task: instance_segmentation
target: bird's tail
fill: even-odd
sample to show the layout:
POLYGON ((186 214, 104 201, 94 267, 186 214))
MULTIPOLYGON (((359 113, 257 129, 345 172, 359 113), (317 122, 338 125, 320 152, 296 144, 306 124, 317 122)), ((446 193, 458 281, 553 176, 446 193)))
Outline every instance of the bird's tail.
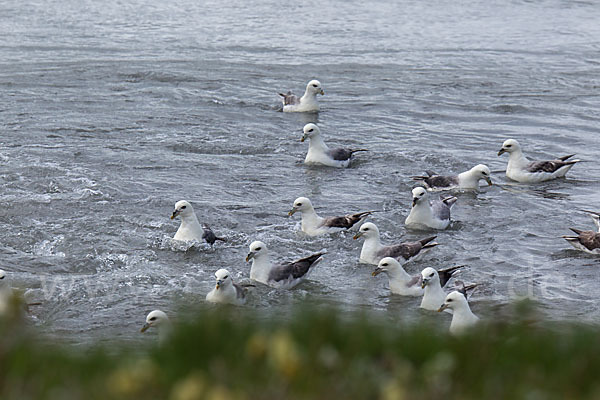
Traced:
POLYGON ((428 248, 433 247, 438 245, 438 243, 429 243, 432 241, 436 239, 438 237, 436 236, 432 236, 419 240, 423 248, 428 248))
POLYGON ((458 272, 459 272, 460 268, 467 267, 464 265, 457 265, 459 266, 455 266, 443 269, 438 270, 438 273, 440 281, 440 286, 444 287, 451 277, 458 272))
POLYGON ((451 196, 441 199, 443 203, 444 203, 450 208, 455 204, 458 199, 454 196, 451 196))
MULTIPOLYGON (((563 162, 574 156, 576 155, 574 154, 570 154, 572 155, 568 155, 561 157, 557 158, 563 162)), ((578 160, 574 162, 580 161, 578 160)))
POLYGON ((468 292, 473 290, 478 286, 481 284, 477 283, 466 285, 461 281, 456 281, 456 285, 455 289, 461 293, 466 297, 468 297, 468 292))

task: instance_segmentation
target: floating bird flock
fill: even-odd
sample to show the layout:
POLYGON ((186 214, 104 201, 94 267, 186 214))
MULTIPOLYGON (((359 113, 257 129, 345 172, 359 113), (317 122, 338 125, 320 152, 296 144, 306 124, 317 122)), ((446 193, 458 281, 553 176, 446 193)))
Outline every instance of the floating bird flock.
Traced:
MULTIPOLYGON (((468 285, 446 294, 443 288, 462 266, 457 266, 438 270, 427 266, 419 275, 411 276, 404 268, 402 264, 413 260, 437 245, 435 236, 389 245, 381 244, 379 230, 373 222, 361 223, 374 212, 367 211, 320 218, 308 197, 298 197, 288 215, 298 212, 302 214, 301 229, 306 235, 313 236, 332 234, 362 225, 353 239, 364 238, 359 262, 378 265, 371 275, 387 274, 391 293, 407 296, 422 296, 420 307, 427 310, 438 311, 450 310, 453 314, 449 330, 458 335, 478 323, 479 319, 471 310, 467 300, 467 292, 477 285, 468 285)), ((404 224, 409 228, 444 230, 451 224, 451 209, 458 199, 452 195, 430 200, 428 191, 449 190, 479 190, 481 180, 492 186, 489 167, 481 164, 456 175, 440 175, 428 169, 425 176, 413 176, 422 186, 412 188, 412 206, 404 224)), ((276 263, 272 262, 268 248, 261 240, 250 243, 246 261, 252 263, 249 274, 251 280, 279 289, 291 289, 305 281, 323 260, 326 252, 322 250, 296 260, 276 263)), ((517 140, 507 139, 497 154, 509 153, 506 174, 507 178, 522 183, 535 183, 563 177, 578 161, 572 154, 545 161, 531 161, 525 157, 517 140)), ((368 151, 364 148, 328 147, 323 139, 319 125, 311 122, 304 126, 301 141, 310 141, 304 163, 342 168, 350 166, 354 153, 368 151)), ((171 219, 180 218, 181 222, 173 238, 178 241, 193 242, 206 241, 210 246, 228 239, 216 235, 207 224, 201 225, 190 202, 182 199, 175 204, 171 219)), ((208 302, 231 304, 240 306, 246 303, 249 284, 241 285, 234 283, 230 271, 221 267, 215 273, 215 287, 205 295, 208 302)), ((300 98, 291 92, 281 93, 284 112, 316 112, 321 110, 316 96, 325 94, 319 80, 311 80, 300 98)), ((589 211, 599 231, 570 228, 576 235, 563 236, 574 248, 593 254, 600 254, 600 213, 589 211)), ((141 331, 157 328, 161 342, 167 338, 171 329, 171 320, 162 310, 154 310, 148 314, 141 331)), ((6 281, 6 273, 0 269, 0 311, 5 308, 12 289, 6 281)))
MULTIPOLYGON (((402 264, 416 259, 436 245, 435 236, 389 245, 381 243, 379 228, 372 222, 363 223, 374 211, 367 211, 328 217, 319 217, 308 197, 298 197, 287 215, 292 216, 297 212, 301 213, 301 230, 308 236, 327 235, 361 226, 353 239, 364 239, 358 262, 378 265, 371 275, 376 276, 382 273, 387 275, 390 291, 397 295, 422 297, 420 307, 427 310, 453 312, 449 331, 456 335, 477 324, 479 318, 472 313, 467 300, 467 291, 473 289, 477 284, 460 287, 448 294, 443 289, 461 266, 437 270, 428 266, 419 274, 413 276, 406 272, 402 264)), ((412 177, 422 185, 412 190, 412 206, 405 222, 406 228, 444 230, 451 224, 451 209, 458 199, 452 195, 430 200, 428 191, 457 190, 480 190, 480 180, 492 186, 490 169, 485 164, 479 164, 457 175, 442 175, 427 169, 426 175, 412 177)), ((279 289, 291 289, 306 280, 317 265, 322 262, 325 252, 321 251, 293 261, 272 263, 267 245, 259 240, 250 244, 246 262, 252 262, 249 275, 251 280, 279 289)), ((573 160, 571 155, 547 161, 530 161, 523 155, 519 143, 513 139, 507 139, 498 154, 510 153, 506 173, 509 179, 525 183, 533 183, 563 177, 580 160, 573 160)), ((323 139, 321 130, 317 124, 309 123, 304 126, 301 140, 310 142, 304 163, 343 168, 349 166, 355 153, 368 150, 363 148, 330 148, 323 139)), ((181 217, 181 224, 174 238, 178 240, 204 240, 212 246, 216 241, 225 239, 215 235, 207 224, 201 227, 189 201, 178 201, 170 218, 181 217)), ((246 302, 247 288, 234 283, 228 270, 220 269, 215 272, 216 285, 206 296, 206 301, 242 305, 246 302)), ((298 97, 290 92, 282 94, 284 112, 317 112, 320 108, 316 96, 324 94, 320 81, 312 80, 307 84, 304 96, 298 97)), ((596 254, 600 251, 600 214, 591 212, 599 232, 570 228, 577 236, 562 236, 577 249, 596 254)), ((153 314, 154 320, 149 319, 154 312, 149 315, 144 329, 167 319, 165 314, 153 314)))

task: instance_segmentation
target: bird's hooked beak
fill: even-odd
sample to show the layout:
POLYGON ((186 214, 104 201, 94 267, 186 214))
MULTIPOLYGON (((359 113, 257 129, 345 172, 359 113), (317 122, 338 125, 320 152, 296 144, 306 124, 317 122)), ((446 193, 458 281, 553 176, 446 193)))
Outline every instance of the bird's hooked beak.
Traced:
POLYGON ((412 201, 412 207, 415 207, 419 199, 420 198, 414 197, 412 201))
POLYGON ((429 281, 429 279, 423 279, 422 281, 422 285, 421 286, 423 290, 427 285, 429 281))
POLYGON ((438 312, 442 312, 443 311, 447 308, 448 308, 448 305, 445 303, 443 304, 439 307, 438 312))
POLYGON ((180 214, 181 210, 175 209, 177 210, 174 210, 170 218, 170 219, 174 219, 175 218, 180 214))
POLYGON ((359 239, 359 238, 365 233, 360 231, 358 232, 353 236, 353 240, 359 239))
POLYGON ((142 327, 140 331, 142 333, 143 333, 151 327, 151 325, 150 324, 146 322, 142 327))
POLYGON ((503 148, 500 150, 499 151, 497 155, 500 156, 506 152, 507 151, 503 148))
POLYGON ((377 267, 379 268, 377 268, 372 272, 372 276, 374 277, 383 272, 385 272, 385 269, 381 268, 377 267))
POLYGON ((303 134, 300 140, 302 142, 303 142, 308 138, 308 134, 304 133, 303 134))
POLYGON ((219 290, 220 287, 223 286, 224 281, 220 280, 217 280, 216 285, 216 290, 219 290))
POLYGON ((325 93, 323 89, 322 88, 320 92, 318 92, 322 95, 325 95, 325 93))
POLYGON ((492 184, 493 186, 492 181, 490 177, 485 177, 485 179, 488 184, 488 186, 492 186, 492 184))
POLYGON ((296 207, 294 207, 288 212, 288 216, 292 216, 293 215, 298 211, 296 207))
POLYGON ((245 260, 247 262, 248 262, 254 258, 255 254, 254 252, 250 252, 250 254, 249 252, 245 260))

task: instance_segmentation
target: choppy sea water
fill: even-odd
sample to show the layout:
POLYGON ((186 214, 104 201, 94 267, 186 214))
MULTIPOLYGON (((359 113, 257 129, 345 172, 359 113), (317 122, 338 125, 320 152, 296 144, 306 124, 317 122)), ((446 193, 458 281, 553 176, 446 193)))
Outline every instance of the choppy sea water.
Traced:
POLYGON ((262 287, 255 289, 247 307, 267 312, 310 301, 352 310, 374 311, 402 320, 420 316, 418 300, 390 296, 382 276, 372 278, 372 268, 357 263, 361 243, 352 240, 352 233, 312 238, 298 234, 300 216, 286 217, 295 197, 309 196, 321 216, 376 209, 373 219, 387 242, 420 238, 430 233, 406 231, 403 222, 410 208, 411 177, 427 169, 459 173, 481 162, 491 167, 496 185, 477 194, 459 193, 451 228, 438 234, 440 245, 421 260, 405 267, 413 274, 428 266, 469 265, 459 279, 483 284, 471 300, 474 311, 488 318, 496 317, 496 308, 524 295, 538 300, 547 318, 600 321, 599 259, 571 249, 561 237, 570 226, 591 230, 594 224, 580 209, 600 210, 598 149, 600 113, 600 46, 599 3, 579 1, 444 2, 396 1, 246 2, 146 1, 7 1, 0 3, 0 93, 0 268, 9 271, 14 286, 33 289, 33 296, 44 303, 32 309, 33 321, 51 333, 80 342, 135 337, 147 311, 157 308, 175 312, 176 304, 201 304, 213 284, 213 271, 226 266, 239 281, 248 277, 249 265, 244 263, 248 243, 260 238, 281 258, 290 259, 326 248, 329 254, 307 283, 285 294, 262 287), (532 159, 575 153, 582 161, 564 179, 535 185, 510 184, 502 172, 508 160, 495 155, 506 138, 517 138, 532 159), (304 123, 318 122, 327 143, 368 148, 348 170, 303 166, 306 144, 299 141, 304 123), (230 240, 211 249, 203 245, 187 249, 169 242, 179 223, 168 219, 176 200, 189 199, 200 218, 230 240), (319 115, 279 113, 279 90, 301 93, 309 79, 319 78, 326 92, 319 115))

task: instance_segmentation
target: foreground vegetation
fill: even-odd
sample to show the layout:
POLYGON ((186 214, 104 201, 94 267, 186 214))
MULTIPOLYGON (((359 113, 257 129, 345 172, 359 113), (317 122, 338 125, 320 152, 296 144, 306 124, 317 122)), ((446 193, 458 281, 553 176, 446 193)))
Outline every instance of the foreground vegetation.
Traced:
POLYGON ((521 321, 514 324, 495 323, 482 326, 466 336, 455 338, 428 326, 400 327, 388 321, 347 314, 341 317, 335 313, 312 308, 298 311, 284 320, 274 317, 266 319, 225 308, 200 312, 194 322, 176 327, 169 342, 159 347, 151 336, 147 347, 131 349, 125 344, 86 350, 50 343, 14 318, 4 318, 0 323, 0 399, 164 399, 183 400, 206 399, 462 399, 565 399, 600 398, 600 330, 596 327, 577 325, 543 326, 539 323, 521 321))

